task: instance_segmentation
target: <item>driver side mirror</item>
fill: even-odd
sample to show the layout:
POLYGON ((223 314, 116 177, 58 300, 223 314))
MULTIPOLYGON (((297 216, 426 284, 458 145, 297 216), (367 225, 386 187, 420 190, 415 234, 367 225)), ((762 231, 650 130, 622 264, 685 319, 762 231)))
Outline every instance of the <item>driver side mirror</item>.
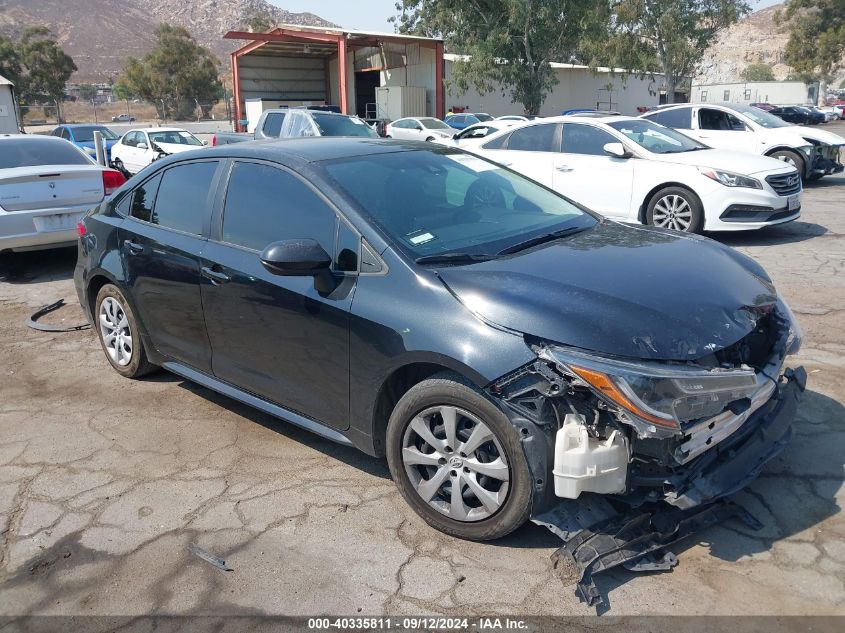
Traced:
POLYGON ((603 145, 603 151, 612 157, 619 158, 630 158, 633 154, 620 142, 613 142, 603 145))
POLYGON ((313 276, 329 271, 331 264, 331 257, 315 239, 295 239, 274 242, 270 244, 262 251, 260 258, 262 265, 271 273, 283 276, 313 276))
POLYGON ((148 149, 148 145, 144 142, 140 142, 135 146, 139 149, 144 150, 148 149))

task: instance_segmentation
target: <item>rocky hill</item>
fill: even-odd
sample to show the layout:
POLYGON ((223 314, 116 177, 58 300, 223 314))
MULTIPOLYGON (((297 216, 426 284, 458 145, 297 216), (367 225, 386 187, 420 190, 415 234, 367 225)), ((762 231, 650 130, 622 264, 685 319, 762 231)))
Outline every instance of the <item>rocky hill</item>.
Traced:
POLYGON ((313 13, 293 13, 269 4, 264 0, 0 0, 0 33, 14 34, 30 25, 48 25, 57 36, 62 46, 73 58, 79 69, 71 81, 92 82, 105 81, 121 72, 126 56, 141 56, 153 46, 155 25, 162 22, 185 27, 200 43, 214 51, 224 65, 228 64, 230 52, 243 43, 221 39, 227 30, 244 29, 245 21, 257 14, 266 14, 274 24, 285 23, 318 26, 334 26, 313 13))

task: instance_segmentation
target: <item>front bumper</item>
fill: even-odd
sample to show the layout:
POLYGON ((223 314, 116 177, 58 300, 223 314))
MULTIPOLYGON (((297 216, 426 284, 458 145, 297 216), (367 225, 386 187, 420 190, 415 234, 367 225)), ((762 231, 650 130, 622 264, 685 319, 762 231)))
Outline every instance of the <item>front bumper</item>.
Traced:
POLYGON ((828 145, 819 143, 814 145, 813 158, 810 166, 807 171, 807 176, 818 177, 839 173, 845 170, 845 166, 840 161, 841 154, 843 146, 828 145))
POLYGON ((701 195, 705 218, 704 229, 710 231, 728 231, 751 230, 792 221, 800 217, 801 189, 790 195, 782 196, 775 192, 764 179, 769 173, 753 174, 753 177, 763 182, 763 189, 718 186, 710 189, 701 195), (798 207, 790 208, 790 199, 797 198, 798 207))

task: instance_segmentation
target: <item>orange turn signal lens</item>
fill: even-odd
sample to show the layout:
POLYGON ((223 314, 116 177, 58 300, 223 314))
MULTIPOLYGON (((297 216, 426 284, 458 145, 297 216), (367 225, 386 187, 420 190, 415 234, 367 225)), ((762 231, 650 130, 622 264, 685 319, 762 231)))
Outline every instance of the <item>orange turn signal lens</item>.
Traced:
POLYGON ((586 382, 596 389, 606 397, 631 413, 658 426, 674 429, 679 428, 674 420, 670 420, 656 416, 645 411, 634 403, 623 393, 619 389, 609 377, 604 373, 575 366, 569 365, 570 369, 586 382))

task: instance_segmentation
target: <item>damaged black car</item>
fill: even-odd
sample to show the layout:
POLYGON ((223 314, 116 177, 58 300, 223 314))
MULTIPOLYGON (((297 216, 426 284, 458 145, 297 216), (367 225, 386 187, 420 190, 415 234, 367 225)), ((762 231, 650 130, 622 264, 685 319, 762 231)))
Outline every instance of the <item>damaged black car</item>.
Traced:
POLYGON ((75 284, 111 365, 123 375, 134 379, 160 367, 335 441, 385 458, 404 500, 433 527, 457 537, 479 540, 500 538, 533 517, 573 543, 570 554, 582 569, 620 563, 649 564, 646 558, 674 537, 719 515, 712 506, 746 485, 787 444, 805 373, 785 366, 802 342, 799 324, 763 269, 750 258, 704 237, 608 221, 505 167, 454 149, 390 140, 317 138, 231 145, 162 159, 131 181, 82 221, 75 284), (584 553, 597 525, 611 526, 615 541, 584 553))

